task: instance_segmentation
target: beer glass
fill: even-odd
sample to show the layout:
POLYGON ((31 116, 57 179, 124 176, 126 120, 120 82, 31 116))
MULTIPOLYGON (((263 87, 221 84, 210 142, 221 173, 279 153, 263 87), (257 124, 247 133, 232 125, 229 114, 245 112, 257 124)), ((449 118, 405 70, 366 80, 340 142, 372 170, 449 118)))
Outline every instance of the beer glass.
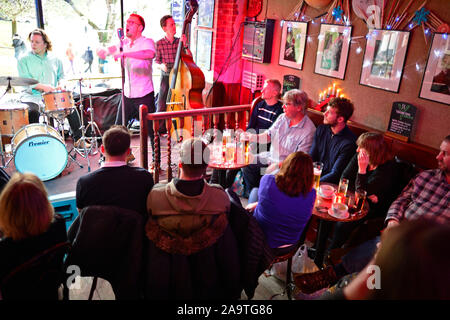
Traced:
POLYGON ((319 162, 315 162, 313 163, 314 177, 314 187, 316 190, 317 191, 319 187, 320 183, 321 172, 322 172, 323 167, 323 163, 319 162))
POLYGON ((354 212, 352 213, 357 213, 361 211, 364 206, 366 199, 367 193, 366 191, 362 189, 359 189, 355 191, 355 198, 352 210, 354 212))
POLYGON ((345 178, 341 178, 339 184, 337 192, 339 194, 343 194, 343 196, 346 196, 349 183, 349 180, 345 178))

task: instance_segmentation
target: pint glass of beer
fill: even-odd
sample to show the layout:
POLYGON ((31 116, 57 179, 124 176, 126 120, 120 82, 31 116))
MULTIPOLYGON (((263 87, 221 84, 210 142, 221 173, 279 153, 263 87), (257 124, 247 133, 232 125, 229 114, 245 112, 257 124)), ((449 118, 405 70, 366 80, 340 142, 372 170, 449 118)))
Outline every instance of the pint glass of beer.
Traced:
POLYGON ((315 162, 313 163, 314 177, 314 187, 316 190, 317 191, 319 187, 320 183, 320 179, 323 166, 323 163, 319 162, 315 162))

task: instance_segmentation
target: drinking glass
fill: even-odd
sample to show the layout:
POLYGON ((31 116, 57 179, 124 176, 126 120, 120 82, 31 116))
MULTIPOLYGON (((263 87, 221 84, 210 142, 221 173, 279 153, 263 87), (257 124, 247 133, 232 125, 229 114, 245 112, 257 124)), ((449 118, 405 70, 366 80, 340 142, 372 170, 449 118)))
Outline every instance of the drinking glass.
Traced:
POLYGON ((314 187, 316 190, 317 191, 319 187, 321 174, 323 167, 323 163, 321 162, 315 162, 313 163, 314 181, 314 187))
POLYGON ((228 142, 226 145, 226 161, 229 163, 233 163, 235 159, 236 151, 236 142, 232 141, 234 142, 228 142))
POLYGON ((355 199, 353 207, 353 211, 356 213, 360 212, 364 206, 366 199, 367 193, 366 191, 362 189, 359 189, 355 191, 355 199))
POLYGON ((346 196, 348 188, 349 182, 349 180, 345 178, 341 178, 339 184, 338 190, 336 191, 340 194, 344 194, 342 195, 346 196))

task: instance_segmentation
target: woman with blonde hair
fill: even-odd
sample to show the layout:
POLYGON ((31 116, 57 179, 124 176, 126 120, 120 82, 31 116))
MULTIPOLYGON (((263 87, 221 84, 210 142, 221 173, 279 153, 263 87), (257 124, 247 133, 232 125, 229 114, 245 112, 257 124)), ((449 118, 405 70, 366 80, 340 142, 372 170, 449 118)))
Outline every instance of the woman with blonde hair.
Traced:
POLYGON ((27 261, 37 254, 54 245, 61 242, 67 241, 66 229, 64 219, 59 215, 54 216, 54 210, 48 199, 48 194, 42 181, 36 175, 29 173, 15 173, 11 178, 4 188, 0 196, 0 279, 7 275, 16 267, 27 261))
POLYGON ((313 166, 311 157, 307 154, 303 152, 293 152, 283 162, 279 172, 274 175, 268 174, 262 177, 258 191, 258 202, 250 203, 246 209, 254 212, 253 214, 264 233, 269 246, 274 249, 275 255, 281 255, 290 251, 293 245, 297 243, 305 227, 311 216, 315 200, 316 193, 313 187, 313 166))

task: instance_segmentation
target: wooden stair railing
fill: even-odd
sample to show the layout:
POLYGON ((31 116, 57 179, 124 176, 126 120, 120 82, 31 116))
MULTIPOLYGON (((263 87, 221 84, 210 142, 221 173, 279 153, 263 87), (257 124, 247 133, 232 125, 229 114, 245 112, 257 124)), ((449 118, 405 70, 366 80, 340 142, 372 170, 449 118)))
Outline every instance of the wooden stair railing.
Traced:
POLYGON ((247 104, 243 105, 196 109, 181 111, 148 113, 148 107, 141 104, 139 113, 140 125, 140 166, 148 170, 148 120, 153 120, 153 125, 155 136, 154 141, 156 162, 154 160, 154 182, 159 183, 160 163, 159 128, 159 120, 164 120, 169 134, 167 140, 168 153, 167 162, 167 181, 171 181, 172 177, 171 158, 171 142, 172 138, 170 134, 172 126, 172 119, 176 118, 180 118, 180 123, 182 127, 186 118, 190 119, 187 121, 192 121, 192 129, 189 136, 202 136, 208 129, 219 129, 221 115, 224 115, 224 128, 229 129, 240 129, 245 130, 248 124, 250 117, 250 111, 251 105, 247 104), (201 121, 201 125, 193 125, 197 121, 201 121))

